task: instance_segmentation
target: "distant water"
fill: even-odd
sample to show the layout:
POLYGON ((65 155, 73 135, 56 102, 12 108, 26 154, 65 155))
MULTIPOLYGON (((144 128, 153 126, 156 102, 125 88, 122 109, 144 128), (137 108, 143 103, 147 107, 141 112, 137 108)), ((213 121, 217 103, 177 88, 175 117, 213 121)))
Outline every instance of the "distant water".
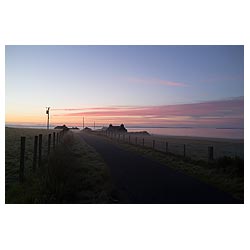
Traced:
MULTIPOLYGON (((42 129, 47 129, 47 126, 42 126, 36 125, 38 126, 33 125, 35 126, 27 125, 21 125, 9 124, 5 124, 6 127, 21 128, 27 128, 42 129)), ((50 129, 54 128, 55 127, 50 127, 50 129)))
MULTIPOLYGON (((143 131, 147 131, 151 134, 159 135, 180 136, 202 137, 215 138, 239 139, 244 139, 244 129, 233 129, 227 128, 223 129, 211 128, 166 128, 146 127, 127 127, 129 133, 130 132, 143 131)), ((34 126, 14 125, 6 124, 7 127, 31 128, 41 129, 45 129, 48 127, 44 126, 34 126)), ((96 129, 100 129, 102 127, 96 126, 96 129)), ((94 128, 90 126, 91 129, 95 129, 94 128)))
POLYGON ((178 136, 182 136, 201 137, 217 138, 238 139, 244 139, 244 129, 226 129, 206 128, 128 128, 129 133, 130 132, 140 131, 144 130, 147 131, 151 134, 161 135, 178 136))

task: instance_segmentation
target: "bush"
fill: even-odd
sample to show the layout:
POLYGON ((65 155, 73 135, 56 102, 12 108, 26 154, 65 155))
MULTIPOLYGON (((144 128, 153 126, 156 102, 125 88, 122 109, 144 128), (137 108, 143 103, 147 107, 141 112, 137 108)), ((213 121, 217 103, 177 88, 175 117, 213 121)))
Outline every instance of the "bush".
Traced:
POLYGON ((232 176, 243 177, 244 175, 244 160, 236 156, 237 157, 231 157, 225 156, 220 158, 215 161, 215 167, 225 173, 227 173, 231 175, 232 176))

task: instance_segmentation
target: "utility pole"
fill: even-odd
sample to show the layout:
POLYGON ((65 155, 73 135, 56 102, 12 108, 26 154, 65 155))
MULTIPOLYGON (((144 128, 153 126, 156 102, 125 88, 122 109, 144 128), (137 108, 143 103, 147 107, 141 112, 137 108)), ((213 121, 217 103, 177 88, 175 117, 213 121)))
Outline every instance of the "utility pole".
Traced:
POLYGON ((47 129, 49 129, 49 113, 50 107, 46 107, 46 114, 48 115, 47 122, 47 129))
POLYGON ((84 130, 84 115, 83 117, 83 125, 82 126, 84 130))
POLYGON ((95 121, 94 123, 94 131, 95 129, 95 121))

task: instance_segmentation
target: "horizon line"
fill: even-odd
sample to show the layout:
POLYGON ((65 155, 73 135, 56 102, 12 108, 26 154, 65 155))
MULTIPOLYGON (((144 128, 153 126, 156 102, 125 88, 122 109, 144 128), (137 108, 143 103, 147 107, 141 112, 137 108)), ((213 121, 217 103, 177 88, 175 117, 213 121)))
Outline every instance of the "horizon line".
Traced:
MULTIPOLYGON (((140 125, 125 125, 126 128, 192 128, 200 128, 219 129, 244 129, 244 127, 217 127, 199 126, 156 126, 144 125, 146 126, 140 125)), ((47 129, 47 125, 35 124, 23 124, 9 123, 5 123, 5 127, 12 126, 31 127, 46 127, 47 129)), ((78 125, 74 123, 75 124, 66 125, 65 123, 66 126, 71 127, 82 127, 82 125, 78 125)), ((110 126, 108 125, 106 126, 95 124, 95 127, 101 128, 110 126)), ((50 124, 50 127, 55 127, 59 125, 59 126, 64 124, 50 124)), ((94 127, 93 123, 92 125, 84 126, 85 127, 94 127)), ((115 126, 117 125, 116 123, 115 126)), ((118 125, 120 125, 119 123, 118 125)))

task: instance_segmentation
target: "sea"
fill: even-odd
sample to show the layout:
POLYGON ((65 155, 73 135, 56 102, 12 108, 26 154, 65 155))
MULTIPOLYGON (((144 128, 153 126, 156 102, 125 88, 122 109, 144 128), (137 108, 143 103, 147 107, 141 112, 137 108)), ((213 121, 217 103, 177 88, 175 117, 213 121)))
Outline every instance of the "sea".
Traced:
MULTIPOLYGON (((131 132, 146 131, 151 134, 157 135, 172 136, 187 136, 194 137, 215 138, 236 139, 244 139, 244 129, 242 128, 196 128, 192 127, 188 128, 166 127, 129 127, 129 126, 125 128, 127 128, 128 132, 131 132)), ((30 126, 22 125, 6 124, 6 127, 30 128, 42 129, 46 129, 48 127, 44 126, 30 126)), ((102 126, 95 126, 95 129, 99 129, 103 127, 102 126)), ((94 127, 89 126, 89 128, 94 129, 94 127)))

